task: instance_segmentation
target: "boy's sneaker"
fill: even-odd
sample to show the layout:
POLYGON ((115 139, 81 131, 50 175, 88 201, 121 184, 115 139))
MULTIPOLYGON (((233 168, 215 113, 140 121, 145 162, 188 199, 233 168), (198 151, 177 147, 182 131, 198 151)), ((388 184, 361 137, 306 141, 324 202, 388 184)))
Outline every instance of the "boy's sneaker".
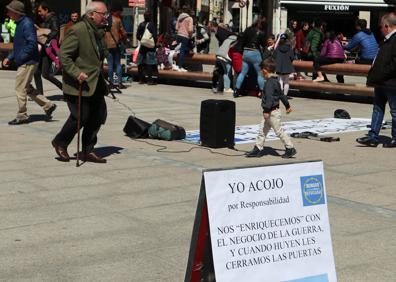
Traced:
POLYGON ((280 157, 285 158, 290 158, 294 156, 294 154, 295 156, 297 152, 295 148, 286 148, 286 149, 285 153, 280 157))
POLYGON ((178 70, 180 72, 187 72, 187 70, 182 67, 179 67, 178 70))
POLYGON ((212 91, 214 94, 218 93, 218 88, 216 87, 212 87, 212 91))
POLYGON ((19 125, 29 123, 29 119, 28 118, 24 119, 18 119, 16 118, 8 122, 9 125, 19 125))
POLYGON ((172 65, 172 70, 177 71, 179 70, 179 67, 176 65, 172 65))
POLYGON ((254 148, 250 151, 245 154, 245 156, 249 158, 250 157, 261 157, 265 155, 264 150, 260 150, 258 147, 254 146, 254 148))

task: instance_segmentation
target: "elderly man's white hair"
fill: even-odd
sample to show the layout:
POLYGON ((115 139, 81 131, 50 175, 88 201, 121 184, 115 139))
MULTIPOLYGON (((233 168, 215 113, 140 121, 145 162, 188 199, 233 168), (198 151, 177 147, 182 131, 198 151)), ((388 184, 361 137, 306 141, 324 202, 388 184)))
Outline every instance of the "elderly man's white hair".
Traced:
POLYGON ((99 7, 104 6, 105 6, 105 3, 98 1, 91 1, 86 7, 86 14, 91 14, 99 8, 99 7))

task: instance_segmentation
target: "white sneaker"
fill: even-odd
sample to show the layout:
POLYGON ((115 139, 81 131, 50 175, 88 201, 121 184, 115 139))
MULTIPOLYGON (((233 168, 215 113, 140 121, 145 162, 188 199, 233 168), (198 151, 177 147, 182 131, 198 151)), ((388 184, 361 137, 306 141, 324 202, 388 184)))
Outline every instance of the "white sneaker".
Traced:
POLYGON ((225 88, 223 92, 226 94, 232 94, 234 92, 233 89, 229 88, 226 89, 225 88))
POLYGON ((179 67, 176 65, 172 65, 172 70, 177 71, 179 71, 179 67))
POLYGON ((187 70, 181 67, 179 67, 178 71, 181 72, 187 72, 187 70))

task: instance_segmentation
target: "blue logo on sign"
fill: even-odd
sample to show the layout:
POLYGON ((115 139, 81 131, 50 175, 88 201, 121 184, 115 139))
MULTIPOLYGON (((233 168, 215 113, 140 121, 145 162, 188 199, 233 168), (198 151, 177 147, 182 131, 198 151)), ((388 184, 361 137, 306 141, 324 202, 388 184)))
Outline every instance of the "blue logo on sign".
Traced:
POLYGON ((300 177, 302 195, 303 203, 304 206, 308 206, 324 204, 325 203, 325 199, 322 175, 315 175, 313 176, 308 176, 300 177))

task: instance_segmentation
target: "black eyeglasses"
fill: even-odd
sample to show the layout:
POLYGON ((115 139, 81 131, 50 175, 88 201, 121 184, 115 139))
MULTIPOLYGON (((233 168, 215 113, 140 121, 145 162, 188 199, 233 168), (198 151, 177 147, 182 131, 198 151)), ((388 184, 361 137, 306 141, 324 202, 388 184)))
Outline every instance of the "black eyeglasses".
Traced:
POLYGON ((109 13, 108 12, 104 12, 92 11, 95 13, 102 15, 104 17, 108 17, 109 15, 109 13))

